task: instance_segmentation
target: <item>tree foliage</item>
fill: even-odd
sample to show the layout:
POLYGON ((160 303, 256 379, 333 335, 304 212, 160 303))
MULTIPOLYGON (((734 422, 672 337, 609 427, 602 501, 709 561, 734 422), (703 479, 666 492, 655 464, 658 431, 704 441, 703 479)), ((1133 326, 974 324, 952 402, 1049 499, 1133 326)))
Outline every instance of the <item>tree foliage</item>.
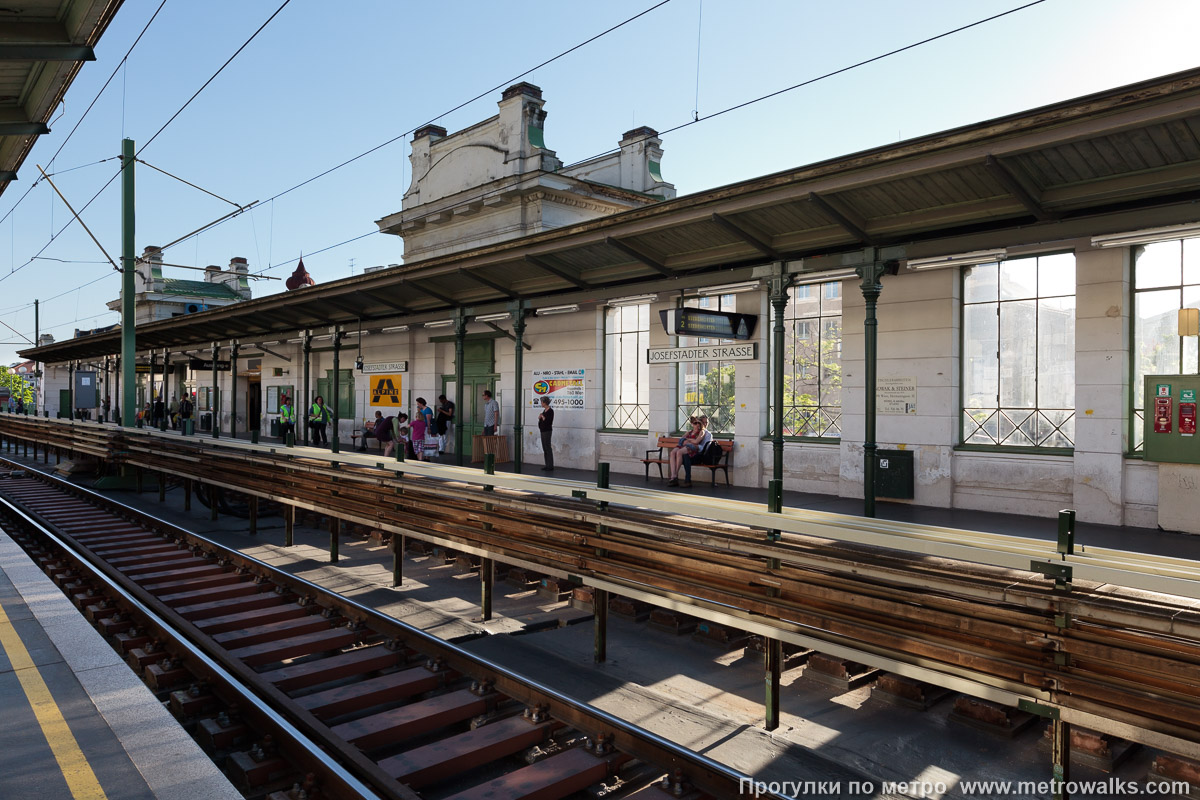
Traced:
POLYGON ((23 398, 27 405, 33 403, 33 394, 31 389, 23 377, 15 373, 7 367, 0 367, 0 387, 7 388, 13 398, 23 398))

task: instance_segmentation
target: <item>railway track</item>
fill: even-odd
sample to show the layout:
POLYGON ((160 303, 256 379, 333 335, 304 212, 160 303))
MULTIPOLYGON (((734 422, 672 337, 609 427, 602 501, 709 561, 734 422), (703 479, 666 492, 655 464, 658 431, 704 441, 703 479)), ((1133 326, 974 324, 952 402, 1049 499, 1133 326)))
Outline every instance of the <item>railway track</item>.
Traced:
MULTIPOLYGON (((770 515, 743 503, 694 502, 686 514, 678 501, 630 489, 590 489, 571 482, 482 475, 476 470, 387 462, 368 457, 190 439, 152 432, 0 416, 0 433, 45 447, 51 433, 70 430, 69 446, 138 469, 283 503, 290 516, 299 508, 380 530, 399 540, 406 536, 576 581, 586 585, 1011 706, 1021 707, 1196 759, 1200 754, 1200 568, 1181 560, 1102 550, 1054 557, 1054 544, 809 512, 770 515), (1065 568, 1055 581, 1035 570, 1040 565, 1065 568), (1178 589, 1178 595, 1144 590, 1161 584, 1178 589), (938 553, 963 553, 965 560, 938 553)), ((331 534, 331 555, 336 558, 337 533, 331 534)))
POLYGON ((132 509, 56 479, 0 464, 0 521, 135 669, 248 797, 296 800, 303 798, 564 798, 582 796, 640 799, 736 797, 744 776, 373 610, 132 509))

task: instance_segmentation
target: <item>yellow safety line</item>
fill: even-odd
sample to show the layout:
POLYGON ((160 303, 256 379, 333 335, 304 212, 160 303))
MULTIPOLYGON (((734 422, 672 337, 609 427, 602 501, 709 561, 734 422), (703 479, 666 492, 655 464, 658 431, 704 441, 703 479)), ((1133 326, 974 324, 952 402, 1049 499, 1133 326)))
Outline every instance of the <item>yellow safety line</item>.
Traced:
POLYGON ((41 675, 1 605, 0 607, 0 645, 9 659, 73 797, 77 800, 107 800, 106 795, 68 726, 41 675))

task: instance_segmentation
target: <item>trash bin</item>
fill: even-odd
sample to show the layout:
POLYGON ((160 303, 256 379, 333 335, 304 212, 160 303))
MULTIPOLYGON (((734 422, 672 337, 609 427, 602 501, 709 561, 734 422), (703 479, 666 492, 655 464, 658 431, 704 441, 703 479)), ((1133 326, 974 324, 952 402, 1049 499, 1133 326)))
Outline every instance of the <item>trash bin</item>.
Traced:
POLYGON ((280 422, 278 418, 274 418, 270 420, 270 436, 274 438, 279 438, 280 434, 280 422))
POLYGON ((875 491, 876 497, 899 499, 914 499, 914 452, 906 450, 876 450, 875 491))
POLYGON ((195 420, 189 418, 181 420, 182 426, 182 434, 185 436, 190 436, 195 434, 195 420))
POLYGON ((200 416, 200 431, 212 431, 212 413, 206 413, 200 416))

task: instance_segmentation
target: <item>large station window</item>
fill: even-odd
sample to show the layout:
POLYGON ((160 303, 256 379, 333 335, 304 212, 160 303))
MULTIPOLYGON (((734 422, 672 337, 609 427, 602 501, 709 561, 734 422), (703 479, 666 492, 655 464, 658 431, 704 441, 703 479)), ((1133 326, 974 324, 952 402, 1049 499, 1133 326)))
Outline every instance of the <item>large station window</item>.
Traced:
POLYGON ((649 426, 649 368, 646 357, 649 341, 650 308, 648 302, 607 308, 605 324, 605 381, 604 428, 614 430, 647 431, 649 426))
POLYGON ((1134 338, 1132 353, 1132 384, 1133 412, 1130 416, 1131 429, 1130 436, 1134 452, 1142 449, 1144 406, 1144 376, 1155 374, 1177 374, 1194 373, 1198 370, 1197 338, 1178 336, 1178 311, 1182 308, 1200 308, 1200 238, 1159 242, 1133 248, 1134 338))
POLYGON ((785 314, 784 391, 783 436, 794 437, 837 438, 841 436, 842 370, 842 286, 840 280, 816 284, 806 284, 791 287, 785 314))
MULTIPOLYGON (((676 430, 687 430, 689 417, 704 415, 709 417, 709 431, 714 434, 734 434, 735 403, 736 362, 709 361, 679 363, 678 382, 678 400, 676 406, 676 430)), ((736 294, 688 298, 684 303, 685 307, 728 312, 736 312, 736 294)), ((704 345, 731 344, 732 340, 714 339, 703 337, 678 337, 678 347, 690 347, 704 345)))
POLYGON ((963 277, 962 438, 963 444, 1004 447, 1073 448, 1075 411, 1075 259, 1073 253, 1013 259, 967 267, 963 277))

